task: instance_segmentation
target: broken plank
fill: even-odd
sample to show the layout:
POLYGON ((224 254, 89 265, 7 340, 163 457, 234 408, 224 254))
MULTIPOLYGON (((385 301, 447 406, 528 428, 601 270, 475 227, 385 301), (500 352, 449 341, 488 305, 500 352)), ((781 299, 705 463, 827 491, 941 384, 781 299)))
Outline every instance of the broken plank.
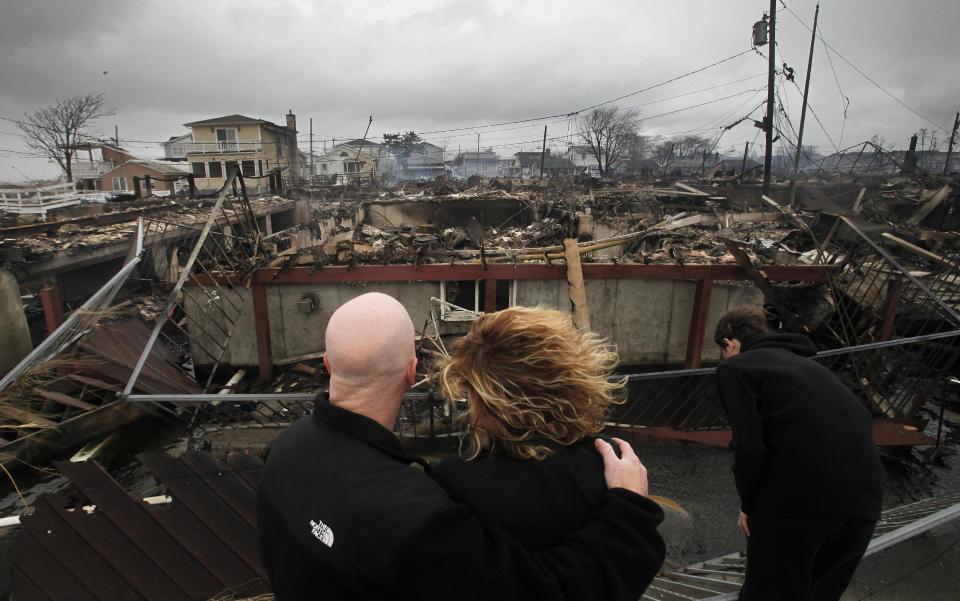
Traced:
POLYGON ((573 322, 579 329, 590 329, 590 323, 584 282, 579 249, 575 240, 571 238, 564 239, 567 278, 569 286, 569 294, 573 307, 573 322))
POLYGON ((710 195, 693 187, 688 185, 681 182, 675 182, 674 185, 684 190, 695 194, 699 196, 708 196, 710 195))
POLYGON ((865 196, 866 190, 865 186, 860 189, 857 199, 853 205, 852 211, 855 215, 861 213, 863 200, 865 196))
POLYGON ((97 406, 75 398, 63 393, 37 388, 36 393, 41 397, 47 400, 55 402, 63 405, 85 410, 93 410, 97 406))
POLYGON ((56 422, 41 416, 22 409, 7 404, 0 406, 0 416, 4 416, 19 422, 25 426, 41 428, 46 427, 53 427, 58 426, 56 422))
POLYGON ((123 389, 121 385, 107 382, 96 378, 78 374, 68 374, 67 377, 73 381, 99 389, 119 392, 123 389))
POLYGON ((888 240, 909 251, 945 266, 953 268, 960 267, 957 263, 949 260, 942 256, 920 247, 913 244, 892 234, 886 232, 881 234, 882 238, 888 240))
POLYGON ((907 223, 915 225, 918 224, 943 202, 952 192, 952 188, 948 185, 944 185, 926 202, 921 207, 916 213, 907 220, 907 223))
POLYGON ((790 329, 796 332, 808 333, 808 329, 798 320, 796 316, 779 302, 776 292, 764 271, 754 266, 748 255, 742 250, 737 242, 729 239, 721 239, 727 249, 747 275, 761 291, 766 299, 774 308, 778 315, 790 329))

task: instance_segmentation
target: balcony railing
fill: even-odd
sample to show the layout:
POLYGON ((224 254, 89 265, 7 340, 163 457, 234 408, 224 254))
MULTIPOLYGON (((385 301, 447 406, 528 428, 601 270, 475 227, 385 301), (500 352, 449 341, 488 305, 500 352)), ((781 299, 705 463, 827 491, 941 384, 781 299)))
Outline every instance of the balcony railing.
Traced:
POLYGON ((187 153, 222 153, 253 152, 262 150, 262 142, 258 141, 219 141, 215 142, 192 142, 187 144, 187 153))
POLYGON ((78 161, 72 165, 72 174, 75 179, 89 179, 98 178, 109 171, 115 168, 117 165, 109 161, 78 161))

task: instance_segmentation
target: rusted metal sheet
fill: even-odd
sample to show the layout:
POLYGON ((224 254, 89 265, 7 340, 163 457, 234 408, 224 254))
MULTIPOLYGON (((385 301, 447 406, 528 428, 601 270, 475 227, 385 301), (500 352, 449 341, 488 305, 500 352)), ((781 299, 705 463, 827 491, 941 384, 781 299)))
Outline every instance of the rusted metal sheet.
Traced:
MULTIPOLYGON (((102 374, 106 379, 115 382, 125 382, 129 377, 140 355, 147 343, 150 333, 146 325, 138 320, 128 320, 99 325, 78 343, 79 348, 104 362, 91 364, 84 372, 102 374)), ((202 392, 197 384, 187 377, 178 365, 175 355, 163 344, 155 344, 144 366, 135 388, 149 394, 178 393, 190 394, 202 392)))
POLYGON ((71 489, 39 498, 34 513, 21 517, 25 531, 13 549, 13 598, 49 601, 64 599, 206 600, 228 592, 251 596, 270 591, 256 551, 256 484, 262 464, 250 457, 232 458, 228 466, 203 453, 190 450, 178 459, 158 454, 143 455, 140 460, 167 489, 171 502, 153 506, 129 494, 96 463, 57 462, 56 467, 71 481, 71 489))

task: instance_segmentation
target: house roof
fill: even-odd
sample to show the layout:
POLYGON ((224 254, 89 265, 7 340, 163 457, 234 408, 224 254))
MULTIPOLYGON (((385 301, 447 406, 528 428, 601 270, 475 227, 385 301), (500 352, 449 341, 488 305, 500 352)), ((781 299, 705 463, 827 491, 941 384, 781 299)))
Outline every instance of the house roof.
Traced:
POLYGON ((425 152, 429 149, 438 150, 444 150, 440 147, 432 144, 428 142, 420 142, 409 146, 412 150, 420 152, 425 152))
POLYGON ((176 163, 147 159, 137 159, 127 162, 129 163, 141 165, 165 174, 176 175, 181 175, 189 172, 184 163, 176 163))
POLYGON ((332 148, 320 156, 319 160, 324 161, 333 161, 345 159, 353 160, 360 159, 369 160, 373 161, 378 160, 374 156, 361 150, 352 150, 346 151, 343 146, 339 145, 332 148), (339 155, 344 152, 348 152, 348 157, 342 157, 339 155))
POLYGON ((164 143, 168 143, 183 140, 188 138, 192 140, 192 132, 188 132, 177 136, 172 136, 164 143))
POLYGON ((184 126, 189 127, 220 124, 240 124, 271 123, 265 120, 253 118, 237 114, 227 116, 185 123, 184 126))
POLYGON ((383 145, 381 144, 363 139, 354 139, 354 140, 338 143, 337 146, 349 146, 358 147, 362 146, 367 147, 378 147, 383 145))
POLYGON ((567 152, 583 153, 592 154, 594 150, 589 146, 578 145, 568 146, 567 152))
POLYGON ((141 166, 164 175, 175 175, 179 176, 189 173, 184 164, 177 165, 173 163, 148 159, 132 159, 121 164, 103 174, 103 176, 108 176, 112 173, 127 166, 141 166))

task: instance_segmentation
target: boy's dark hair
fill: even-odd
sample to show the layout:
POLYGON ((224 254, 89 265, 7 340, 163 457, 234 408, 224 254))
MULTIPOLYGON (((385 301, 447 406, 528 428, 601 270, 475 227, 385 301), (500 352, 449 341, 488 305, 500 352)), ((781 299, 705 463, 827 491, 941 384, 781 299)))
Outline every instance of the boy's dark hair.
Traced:
POLYGON ((721 316, 714 333, 714 340, 717 345, 723 347, 723 339, 737 339, 743 342, 746 337, 770 331, 766 320, 766 314, 760 306, 742 306, 732 309, 721 316))

